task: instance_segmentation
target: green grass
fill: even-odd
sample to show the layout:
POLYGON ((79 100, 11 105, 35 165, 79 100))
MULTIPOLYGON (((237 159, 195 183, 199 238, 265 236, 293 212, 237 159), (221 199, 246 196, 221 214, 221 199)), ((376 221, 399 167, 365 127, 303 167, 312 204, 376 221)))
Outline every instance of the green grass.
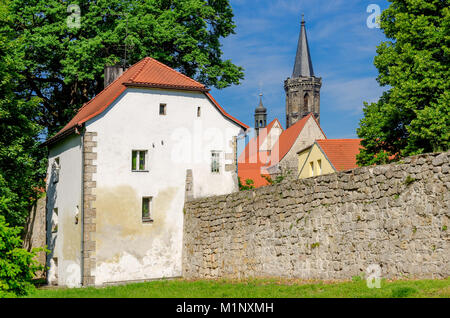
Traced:
POLYGON ((380 289, 372 289, 368 288, 364 279, 356 279, 346 282, 308 282, 299 280, 258 279, 241 281, 219 280, 201 280, 197 281, 175 280, 166 280, 96 288, 92 287, 71 289, 65 288, 40 288, 27 297, 37 298, 117 298, 244 298, 382 298, 411 297, 415 298, 428 297, 450 298, 450 278, 440 280, 412 280, 382 281, 380 289))

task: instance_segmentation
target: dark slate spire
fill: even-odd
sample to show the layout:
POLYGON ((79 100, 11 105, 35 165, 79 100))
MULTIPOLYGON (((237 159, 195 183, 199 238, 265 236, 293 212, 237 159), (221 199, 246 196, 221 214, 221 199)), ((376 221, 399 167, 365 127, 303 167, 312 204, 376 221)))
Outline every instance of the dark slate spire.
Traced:
POLYGON ((292 76, 293 78, 304 77, 313 77, 314 73, 311 59, 310 54, 308 42, 306 32, 304 17, 303 13, 302 15, 301 30, 299 38, 298 43, 297 51, 295 60, 294 69, 292 76))

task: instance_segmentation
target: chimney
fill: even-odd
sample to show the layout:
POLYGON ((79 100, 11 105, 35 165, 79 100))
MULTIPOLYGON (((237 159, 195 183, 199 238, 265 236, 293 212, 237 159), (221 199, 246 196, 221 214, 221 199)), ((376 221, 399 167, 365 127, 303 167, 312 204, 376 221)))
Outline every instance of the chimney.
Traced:
POLYGON ((104 70, 104 86, 105 88, 115 80, 123 74, 124 70, 122 66, 118 65, 113 65, 115 66, 106 66, 104 70))

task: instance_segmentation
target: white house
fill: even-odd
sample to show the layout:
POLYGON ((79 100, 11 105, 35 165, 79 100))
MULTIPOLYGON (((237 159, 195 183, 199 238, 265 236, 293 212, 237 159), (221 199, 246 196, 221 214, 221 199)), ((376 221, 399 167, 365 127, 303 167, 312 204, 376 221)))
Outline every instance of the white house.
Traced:
POLYGON ((237 191, 236 137, 249 127, 225 112, 209 93, 205 86, 151 58, 145 58, 128 69, 79 110, 75 117, 55 136, 45 142, 49 150, 49 162, 47 182, 47 242, 51 252, 47 260, 50 267, 48 275, 49 283, 65 286, 96 285, 126 281, 176 277, 181 276, 183 213, 185 198, 225 194, 237 191))

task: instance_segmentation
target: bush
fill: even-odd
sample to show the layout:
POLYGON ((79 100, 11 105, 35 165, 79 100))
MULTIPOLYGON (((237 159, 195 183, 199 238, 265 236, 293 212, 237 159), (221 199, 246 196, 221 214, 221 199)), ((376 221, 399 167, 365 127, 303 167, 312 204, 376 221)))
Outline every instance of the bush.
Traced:
POLYGON ((6 222, 4 216, 0 215, 0 298, 17 295, 19 296, 27 294, 34 289, 34 286, 32 280, 35 274, 39 270, 43 270, 43 266, 38 263, 35 259, 36 253, 45 249, 41 248, 34 248, 31 253, 22 248, 22 240, 20 237, 21 227, 11 227, 6 222))

